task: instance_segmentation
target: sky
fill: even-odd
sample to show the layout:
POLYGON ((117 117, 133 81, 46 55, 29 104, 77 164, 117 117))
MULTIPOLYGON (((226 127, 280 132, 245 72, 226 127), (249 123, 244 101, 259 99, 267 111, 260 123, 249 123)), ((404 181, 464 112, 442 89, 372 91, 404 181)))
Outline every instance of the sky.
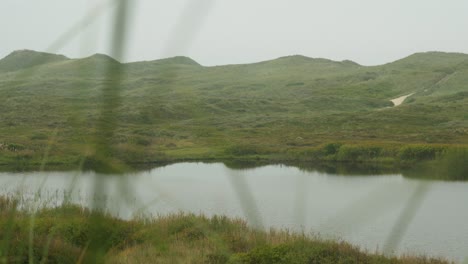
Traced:
MULTIPOLYGON (((468 53, 468 0, 129 0, 128 16, 123 54, 116 59, 125 62, 151 60, 175 56, 188 56, 205 66, 259 62, 283 56, 300 54, 309 57, 342 60, 348 59, 364 65, 378 65, 397 60, 417 52, 439 51, 468 53)), ((0 0, 0 58, 15 50, 27 49, 57 53, 73 58, 85 57, 97 53, 112 54, 112 38, 115 22, 116 0, 0 0)))

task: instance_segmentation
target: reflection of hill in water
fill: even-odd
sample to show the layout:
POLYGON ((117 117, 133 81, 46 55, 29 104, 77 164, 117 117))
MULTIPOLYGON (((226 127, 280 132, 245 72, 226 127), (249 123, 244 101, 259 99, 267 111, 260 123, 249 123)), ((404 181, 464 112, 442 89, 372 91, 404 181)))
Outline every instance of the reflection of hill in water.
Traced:
POLYGON ((292 166, 295 166, 304 171, 316 171, 322 173, 338 175, 345 176, 374 176, 379 175, 398 174, 401 172, 398 168, 375 164, 353 163, 324 163, 320 164, 292 164, 292 166))
POLYGON ((224 162, 225 166, 231 169, 241 170, 252 169, 269 165, 282 165, 296 167, 302 171, 311 172, 316 172, 334 175, 347 176, 373 176, 395 174, 401 174, 407 178, 434 180, 455 181, 464 181, 468 180, 468 151, 460 149, 458 150, 453 150, 447 153, 442 157, 436 160, 417 163, 409 168, 400 168, 396 167, 391 164, 386 165, 369 163, 339 163, 335 162, 325 163, 289 162, 281 163, 271 163, 259 161, 258 162, 234 161, 228 161, 224 162))
POLYGON ((449 181, 468 181, 468 149, 459 148, 457 149, 452 149, 448 151, 441 157, 435 160, 416 164, 413 168, 403 171, 403 177, 422 179, 440 180, 449 181))
POLYGON ((263 161, 222 161, 227 168, 238 170, 244 170, 257 168, 270 165, 281 165, 295 167, 303 171, 310 172, 318 172, 322 173, 346 176, 366 176, 379 175, 398 174, 402 172, 397 168, 375 164, 363 163, 348 163, 326 162, 319 163, 305 162, 290 162, 274 163, 263 161))
POLYGON ((370 176, 377 175, 400 174, 401 172, 398 168, 376 164, 362 163, 348 163, 326 162, 319 163, 305 162, 294 162, 272 163, 258 161, 260 162, 235 162, 231 161, 229 162, 224 162, 225 166, 232 169, 250 169, 270 165, 281 165, 295 167, 306 172, 315 172, 345 176, 370 176))

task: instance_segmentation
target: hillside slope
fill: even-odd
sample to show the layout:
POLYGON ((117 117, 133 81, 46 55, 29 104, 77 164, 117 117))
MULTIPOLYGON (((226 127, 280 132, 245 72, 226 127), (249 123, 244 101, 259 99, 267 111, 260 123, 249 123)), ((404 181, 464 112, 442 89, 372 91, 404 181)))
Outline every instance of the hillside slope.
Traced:
POLYGON ((118 75, 122 82, 118 110, 114 113, 120 124, 112 140, 120 158, 131 162, 178 158, 210 158, 223 156, 227 153, 268 155, 305 152, 309 149, 331 142, 340 142, 356 144, 468 144, 468 54, 433 52, 415 54, 395 62, 379 66, 366 67, 350 61, 341 62, 297 56, 290 56, 253 64, 204 67, 186 56, 160 60, 122 64, 105 55, 96 55, 82 59, 68 59, 59 55, 46 55, 34 52, 19 52, 0 60, 0 93, 4 101, 0 106, 0 150, 6 163, 19 156, 27 160, 40 159, 48 144, 53 143, 50 160, 60 162, 76 162, 82 155, 93 155, 89 147, 96 133, 96 123, 102 110, 102 88, 118 75), (397 97, 415 93, 395 108, 390 100, 397 97))

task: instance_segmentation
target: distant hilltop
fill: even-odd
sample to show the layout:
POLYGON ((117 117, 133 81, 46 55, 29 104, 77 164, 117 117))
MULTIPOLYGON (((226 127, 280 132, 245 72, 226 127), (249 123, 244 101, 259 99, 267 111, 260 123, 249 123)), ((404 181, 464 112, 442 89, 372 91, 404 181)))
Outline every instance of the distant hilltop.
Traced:
MULTIPOLYGON (((4 71, 14 71, 47 63, 64 61, 69 60, 80 60, 85 59, 102 61, 106 60, 121 63, 107 55, 98 53, 88 57, 80 59, 71 59, 63 55, 48 53, 24 49, 14 51, 0 60, 0 72, 4 71)), ((274 59, 255 63, 241 64, 234 64, 235 65, 277 64, 289 65, 292 64, 331 64, 356 67, 363 66, 351 60, 335 61, 323 58, 312 58, 301 55, 290 55, 281 57, 274 59)), ((463 53, 456 53, 438 52, 434 51, 432 52, 425 52, 417 53, 388 64, 398 63, 402 64, 427 63, 443 60, 447 61, 457 57, 468 57, 468 55, 463 53)), ((164 65, 180 65, 203 66, 189 57, 181 56, 172 57, 148 61, 131 62, 122 64, 129 64, 148 63, 164 65)), ((218 65, 210 67, 218 67, 234 65, 232 63, 227 65, 218 65)))

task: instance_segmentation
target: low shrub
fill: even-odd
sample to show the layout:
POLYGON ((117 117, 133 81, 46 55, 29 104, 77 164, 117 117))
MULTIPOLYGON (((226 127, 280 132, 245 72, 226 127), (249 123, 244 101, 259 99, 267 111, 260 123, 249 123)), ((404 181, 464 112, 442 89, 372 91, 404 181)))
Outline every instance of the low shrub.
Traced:
POLYGON ((349 145, 343 145, 339 150, 338 154, 337 155, 337 160, 340 161, 366 161, 373 160, 377 159, 380 155, 382 151, 382 147, 376 146, 369 146, 349 145))

